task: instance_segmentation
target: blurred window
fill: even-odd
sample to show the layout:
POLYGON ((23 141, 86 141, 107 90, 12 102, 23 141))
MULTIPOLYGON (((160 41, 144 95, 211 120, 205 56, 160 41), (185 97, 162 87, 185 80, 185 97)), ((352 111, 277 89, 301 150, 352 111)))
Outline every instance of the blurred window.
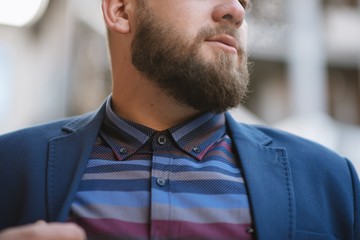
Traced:
POLYGON ((0 42, 0 125, 3 126, 3 125, 8 119, 10 112, 11 88, 11 65, 10 56, 9 52, 6 47, 2 46, 0 42))

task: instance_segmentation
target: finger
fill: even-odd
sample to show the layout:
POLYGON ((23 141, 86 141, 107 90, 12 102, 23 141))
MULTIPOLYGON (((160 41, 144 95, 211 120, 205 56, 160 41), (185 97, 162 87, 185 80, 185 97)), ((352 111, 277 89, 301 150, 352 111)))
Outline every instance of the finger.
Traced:
POLYGON ((35 222, 35 224, 39 225, 43 224, 42 225, 46 224, 45 225, 48 223, 43 220, 39 220, 35 222))
POLYGON ((40 222, 39 224, 36 224, 36 229, 33 230, 35 230, 36 238, 33 239, 42 240, 85 240, 86 236, 84 230, 77 225, 73 223, 48 223, 44 224, 40 222))
POLYGON ((0 240, 86 240, 86 235, 84 230, 77 225, 72 223, 47 223, 43 221, 36 222, 38 223, 23 226, 19 227, 10 228, 0 233, 0 240))
POLYGON ((49 223, 47 228, 46 229, 48 237, 47 239, 52 240, 85 240, 86 236, 85 232, 82 228, 77 225, 73 223, 49 223))

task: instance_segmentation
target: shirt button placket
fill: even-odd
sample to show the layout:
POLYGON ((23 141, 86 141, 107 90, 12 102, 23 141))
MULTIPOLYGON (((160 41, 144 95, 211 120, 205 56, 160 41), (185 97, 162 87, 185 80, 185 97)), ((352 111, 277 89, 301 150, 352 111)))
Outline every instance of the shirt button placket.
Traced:
MULTIPOLYGON (((158 135, 157 142, 160 146, 164 146, 167 142, 167 137, 164 135, 160 135, 159 137, 158 135)), ((158 185, 158 186, 162 187, 166 185, 166 179, 162 178, 163 177, 158 177, 156 181, 156 182, 158 185)))
POLYGON ((170 143, 167 135, 163 133, 160 133, 156 136, 154 136, 153 143, 153 162, 154 166, 158 166, 163 165, 164 167, 156 168, 158 167, 153 167, 152 171, 152 175, 153 181, 152 180, 151 201, 151 218, 150 231, 151 239, 164 239, 160 236, 169 235, 170 233, 166 231, 167 228, 164 229, 164 225, 158 222, 157 220, 162 220, 165 215, 170 211, 170 203, 166 202, 171 198, 169 197, 164 197, 165 195, 170 194, 169 190, 169 186, 168 171, 165 169, 167 165, 171 164, 171 162, 164 153, 165 147, 170 143), (159 195, 159 191, 153 191, 157 189, 164 193, 159 195), (159 203, 164 203, 166 204, 161 204, 161 208, 159 203))

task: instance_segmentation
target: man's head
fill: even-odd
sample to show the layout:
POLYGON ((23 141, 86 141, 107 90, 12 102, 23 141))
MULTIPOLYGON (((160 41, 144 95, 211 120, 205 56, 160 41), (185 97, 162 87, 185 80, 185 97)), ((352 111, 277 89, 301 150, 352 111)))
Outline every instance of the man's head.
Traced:
MULTIPOLYGON (((233 0, 209 0, 205 1, 191 0, 178 1, 166 0, 122 0, 124 9, 127 3, 133 5, 133 16, 126 16, 133 21, 128 25, 133 28, 130 53, 133 66, 149 81, 156 84, 159 88, 178 102, 192 107, 200 111, 206 111, 221 112, 227 109, 239 105, 246 92, 249 77, 245 47, 246 43, 245 2, 240 2, 233 0)), ((109 2, 116 2, 116 0, 109 0, 109 2)))

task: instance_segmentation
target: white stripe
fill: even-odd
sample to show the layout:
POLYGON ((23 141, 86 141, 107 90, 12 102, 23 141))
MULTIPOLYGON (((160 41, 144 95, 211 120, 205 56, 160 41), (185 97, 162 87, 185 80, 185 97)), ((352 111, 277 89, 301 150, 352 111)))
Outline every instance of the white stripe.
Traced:
MULTIPOLYGON (((199 208, 179 208, 174 206, 154 204, 152 207, 152 220, 175 221, 185 221, 197 223, 220 223, 243 224, 251 223, 251 216, 248 208, 229 209, 199 208)), ((107 218, 136 223, 147 223, 147 219, 149 219, 149 208, 136 208, 107 205, 73 205, 72 209, 76 215, 82 218, 91 218, 98 219, 107 218)))
POLYGON ((76 205, 72 205, 72 209, 75 213, 77 215, 82 218, 86 218, 101 219, 108 218, 135 223, 147 223, 147 219, 149 219, 149 212, 148 208, 135 208, 116 206, 100 205, 90 206, 76 205))
POLYGON ((150 177, 150 172, 148 171, 119 171, 119 172, 99 173, 88 173, 84 174, 82 180, 125 180, 144 179, 149 179, 150 177))

